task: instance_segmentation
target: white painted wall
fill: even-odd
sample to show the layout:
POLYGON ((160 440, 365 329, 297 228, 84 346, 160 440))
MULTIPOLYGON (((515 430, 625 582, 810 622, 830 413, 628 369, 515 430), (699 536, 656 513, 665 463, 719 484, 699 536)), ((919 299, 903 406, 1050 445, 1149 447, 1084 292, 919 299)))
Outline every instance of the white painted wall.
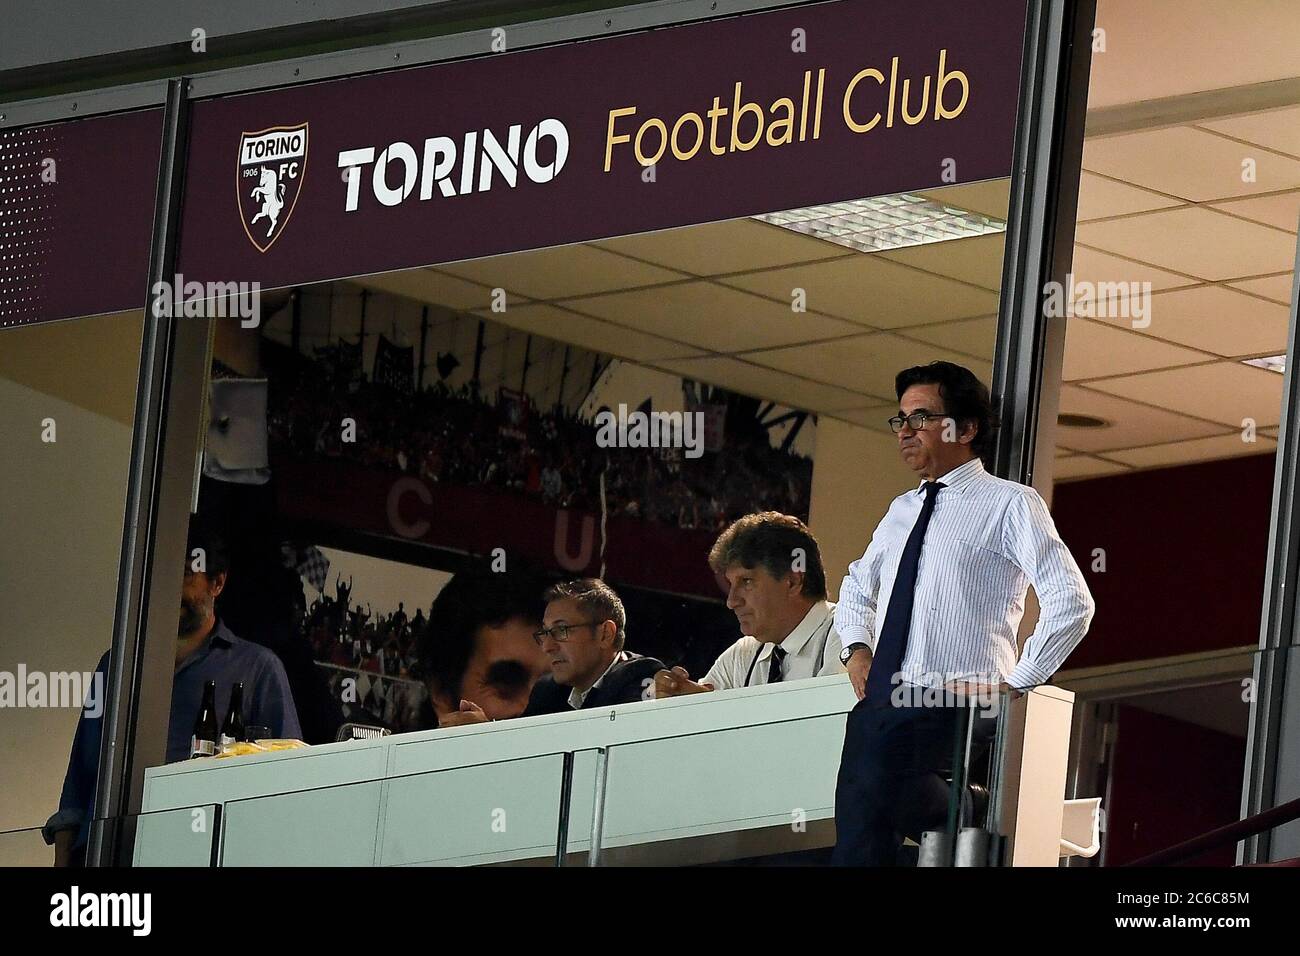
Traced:
POLYGON ((874 529, 895 497, 915 485, 917 481, 898 455, 896 438, 821 415, 817 426, 810 514, 810 526, 821 547, 830 599, 836 601, 841 582, 851 562, 862 556, 874 529))

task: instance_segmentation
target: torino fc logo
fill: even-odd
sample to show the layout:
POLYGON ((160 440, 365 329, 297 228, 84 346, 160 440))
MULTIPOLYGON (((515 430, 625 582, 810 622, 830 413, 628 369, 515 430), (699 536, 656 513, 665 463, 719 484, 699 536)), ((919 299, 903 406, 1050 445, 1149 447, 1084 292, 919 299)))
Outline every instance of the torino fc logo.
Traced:
POLYGON ((244 132, 241 137, 237 170, 237 195, 242 223, 250 240, 259 251, 266 252, 284 230, 295 206, 305 173, 308 139, 308 123, 291 127, 274 127, 254 133, 244 132))

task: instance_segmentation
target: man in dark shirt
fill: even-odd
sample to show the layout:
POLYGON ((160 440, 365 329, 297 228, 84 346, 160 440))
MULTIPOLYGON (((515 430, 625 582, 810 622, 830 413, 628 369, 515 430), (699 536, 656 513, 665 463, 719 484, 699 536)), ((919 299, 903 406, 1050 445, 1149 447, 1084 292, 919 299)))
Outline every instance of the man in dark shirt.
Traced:
MULTIPOLYGON (((272 651, 234 636, 215 615, 215 602, 226 582, 230 562, 222 539, 209 525, 197 518, 191 522, 180 608, 166 758, 167 763, 190 758, 191 735, 206 681, 215 680, 218 720, 225 716, 234 684, 244 682, 244 717, 247 726, 266 726, 272 737, 299 738, 302 732, 284 667, 272 651)), ((95 798, 103 716, 91 717, 83 710, 76 731, 58 810, 42 829, 47 845, 55 845, 55 866, 83 863, 95 798)), ((107 675, 109 653, 101 657, 96 673, 107 675)))
POLYGON ((553 585, 544 596, 547 603, 542 627, 534 637, 550 660, 551 672, 535 684, 524 716, 562 712, 654 699, 654 674, 665 667, 660 661, 624 650, 626 614, 620 597, 600 579, 588 578, 553 585))

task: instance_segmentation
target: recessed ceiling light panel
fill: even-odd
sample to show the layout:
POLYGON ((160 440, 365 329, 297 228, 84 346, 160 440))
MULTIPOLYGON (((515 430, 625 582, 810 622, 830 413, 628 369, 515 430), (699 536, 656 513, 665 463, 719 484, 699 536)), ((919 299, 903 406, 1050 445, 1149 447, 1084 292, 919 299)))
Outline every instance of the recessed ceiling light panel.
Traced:
POLYGON ((1006 231, 1005 221, 909 194, 897 194, 875 198, 839 202, 755 216, 754 219, 845 246, 863 252, 877 252, 910 247, 1006 231))

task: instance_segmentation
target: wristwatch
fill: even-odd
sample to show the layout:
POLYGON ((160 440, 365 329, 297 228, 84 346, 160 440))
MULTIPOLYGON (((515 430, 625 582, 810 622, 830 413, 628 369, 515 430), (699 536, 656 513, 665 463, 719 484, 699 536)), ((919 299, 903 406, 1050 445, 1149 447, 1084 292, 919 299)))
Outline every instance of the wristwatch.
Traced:
POLYGON ((846 666, 854 653, 859 649, 864 648, 868 648, 868 644, 861 642, 855 642, 846 647, 841 653, 840 658, 842 665, 846 666))

